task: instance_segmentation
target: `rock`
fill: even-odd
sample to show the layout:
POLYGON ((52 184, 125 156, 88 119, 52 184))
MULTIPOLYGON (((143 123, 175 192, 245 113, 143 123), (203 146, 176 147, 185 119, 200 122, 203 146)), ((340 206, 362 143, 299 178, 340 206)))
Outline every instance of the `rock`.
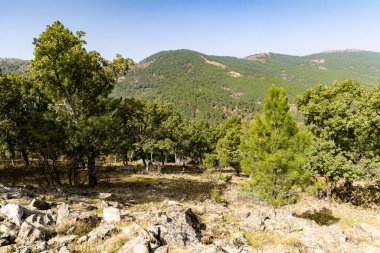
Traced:
POLYGON ((166 246, 162 246, 158 248, 153 252, 155 253, 169 253, 169 249, 167 245, 166 246))
POLYGON ((62 204, 58 206, 57 213, 57 219, 56 224, 58 225, 62 223, 82 221, 88 223, 93 224, 97 224, 99 220, 99 217, 94 214, 86 212, 81 212, 73 211, 70 206, 70 205, 66 204, 62 204))
POLYGON ((118 253, 149 253, 149 242, 144 239, 143 237, 139 236, 131 240, 130 240, 124 244, 122 248, 120 249, 118 253))
POLYGON ((8 204, 6 205, 0 209, 0 214, 2 214, 3 215, 13 223, 19 226, 21 224, 23 213, 23 209, 20 205, 14 204, 8 204))
POLYGON ((172 206, 180 206, 181 204, 179 202, 171 200, 168 200, 167 203, 167 205, 172 206))
POLYGON ((54 225, 55 222, 54 221, 52 216, 48 214, 40 213, 37 214, 33 214, 28 217, 24 220, 36 226, 39 226, 36 224, 39 224, 43 226, 49 226, 54 225))
POLYGON ((239 233, 236 233, 232 236, 230 244, 235 247, 242 248, 240 247, 244 247, 248 245, 247 239, 244 237, 243 233, 237 232, 239 233))
POLYGON ((84 202, 79 202, 79 206, 83 208, 84 209, 89 210, 89 211, 97 209, 97 207, 86 203, 84 202))
POLYGON ((93 230, 87 235, 83 237, 81 237, 78 241, 78 243, 81 243, 87 240, 91 241, 94 240, 102 240, 109 236, 113 233, 117 231, 116 227, 114 225, 110 224, 106 224, 98 227, 93 230))
POLYGON ((47 249, 48 245, 46 241, 40 241, 33 243, 33 245, 31 247, 32 252, 41 252, 47 249))
POLYGON ((25 221, 21 225, 19 233, 16 239, 16 241, 18 244, 27 245, 25 246, 30 245, 37 241, 41 239, 45 240, 45 233, 35 226, 25 221))
POLYGON ((200 241, 201 237, 201 230, 205 229, 205 225, 199 222, 198 217, 189 209, 184 212, 182 211, 171 213, 173 215, 170 217, 165 213, 158 213, 157 218, 156 224, 148 228, 147 230, 151 236, 156 240, 154 241, 151 240, 151 245, 153 241, 154 246, 171 245, 175 245, 179 247, 183 247, 189 245, 201 245, 200 241))
POLYGON ((48 245, 51 246, 62 246, 66 245, 71 242, 75 240, 78 237, 75 235, 68 235, 64 236, 58 236, 54 237, 48 241, 48 245))
POLYGON ((0 245, 0 253, 8 253, 15 252, 16 250, 14 246, 15 245, 7 245, 9 246, 5 246, 1 247, 0 245))
POLYGON ((63 223, 67 222, 68 221, 72 221, 73 216, 71 210, 70 205, 66 204, 62 204, 58 206, 57 211, 57 218, 56 223, 57 225, 63 223))
POLYGON ((105 221, 108 222, 119 222, 121 219, 120 210, 116 208, 112 207, 108 207, 103 209, 103 216, 105 221))
POLYGON ((99 199, 108 199, 112 197, 114 195, 111 193, 99 193, 99 199))
POLYGON ((201 237, 201 230, 205 230, 206 226, 205 228, 206 225, 202 223, 200 223, 198 217, 194 214, 190 208, 188 209, 187 209, 185 213, 185 217, 186 223, 192 227, 196 233, 199 240, 201 237))
POLYGON ((14 228, 12 229, 11 227, 4 224, 0 224, 0 246, 5 246, 11 244, 15 241, 16 236, 16 232, 14 228))
POLYGON ((43 200, 39 199, 35 199, 37 198, 33 199, 30 203, 29 206, 37 208, 39 210, 47 210, 51 208, 51 204, 50 204, 47 202, 43 200))
POLYGON ((355 224, 354 227, 356 230, 360 230, 356 232, 358 232, 368 240, 371 241, 380 241, 380 229, 371 225, 364 223, 358 223, 360 224, 355 224))

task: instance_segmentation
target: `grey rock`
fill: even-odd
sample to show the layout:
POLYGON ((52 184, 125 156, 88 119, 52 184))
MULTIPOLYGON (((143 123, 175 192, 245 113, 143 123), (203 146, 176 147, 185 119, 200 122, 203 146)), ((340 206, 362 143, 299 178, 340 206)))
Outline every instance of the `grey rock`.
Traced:
POLYGON ((51 215, 43 213, 35 213, 37 214, 33 214, 28 217, 24 220, 30 223, 36 225, 34 226, 39 226, 36 224, 39 224, 43 226, 50 226, 55 224, 53 217, 51 215))
POLYGON ((57 236, 52 238, 48 241, 48 245, 51 246, 62 246, 66 245, 71 242, 73 241, 78 237, 75 235, 68 235, 64 236, 57 236))
POLYGON ((112 207, 108 207, 103 209, 103 217, 106 222, 119 222, 121 220, 121 216, 120 211, 118 208, 112 207))
POLYGON ((16 239, 16 243, 28 246, 39 240, 45 240, 45 233, 39 228, 25 221, 24 221, 21 226, 18 235, 16 239))
POLYGON ((140 236, 138 236, 129 241, 124 244, 122 248, 117 252, 120 253, 148 253, 150 252, 149 247, 149 242, 142 237, 140 236))
POLYGON ((23 215, 23 209, 20 205, 14 204, 7 204, 0 209, 0 214, 4 215, 5 217, 13 223, 19 226, 21 223, 23 215))
POLYGON ((91 241, 92 240, 97 240, 101 239, 102 240, 109 236, 113 233, 117 231, 116 227, 114 225, 110 224, 106 224, 98 227, 93 230, 86 236, 88 238, 84 239, 81 238, 78 240, 78 244, 80 239, 85 240, 83 241, 87 240, 91 241))

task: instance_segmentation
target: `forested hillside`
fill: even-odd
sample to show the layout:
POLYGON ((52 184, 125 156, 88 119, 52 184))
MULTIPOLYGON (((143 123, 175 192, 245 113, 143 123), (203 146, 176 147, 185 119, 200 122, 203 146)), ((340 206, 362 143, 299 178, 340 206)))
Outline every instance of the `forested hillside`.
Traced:
POLYGON ((1 71, 6 72, 10 72, 21 73, 25 71, 29 68, 29 63, 28 61, 14 58, 0 58, 0 67, 1 71))
MULTIPOLYGON (((161 98, 175 104, 176 108, 182 115, 192 118, 210 120, 214 122, 219 122, 231 115, 236 114, 248 116, 254 111, 261 110, 263 96, 272 83, 285 88, 292 104, 296 96, 318 83, 329 85, 335 81, 350 79, 361 81, 364 86, 369 87, 376 85, 380 76, 380 53, 367 51, 352 50, 330 51, 301 57, 271 53, 256 54, 244 58, 212 56, 189 50, 162 51, 149 57, 134 66, 132 70, 120 79, 113 92, 114 97, 128 97, 135 96, 145 98, 161 98)), ((0 62, 0 67, 3 72, 22 72, 28 69, 28 61, 6 58, 2 58, 0 62)))
POLYGON ((244 59, 232 57, 209 56, 198 52, 187 50, 177 50, 160 52, 145 59, 123 78, 116 87, 113 94, 117 96, 136 96, 148 98, 155 98, 159 97, 174 103, 179 111, 186 116, 215 121, 219 121, 234 113, 245 115, 261 108, 262 99, 266 91, 272 83, 285 88, 292 103, 294 97, 317 83, 328 84, 350 78, 361 81, 364 86, 374 86, 380 74, 380 54, 375 52, 351 50, 333 51, 310 55, 302 57, 269 53, 249 56, 244 59))

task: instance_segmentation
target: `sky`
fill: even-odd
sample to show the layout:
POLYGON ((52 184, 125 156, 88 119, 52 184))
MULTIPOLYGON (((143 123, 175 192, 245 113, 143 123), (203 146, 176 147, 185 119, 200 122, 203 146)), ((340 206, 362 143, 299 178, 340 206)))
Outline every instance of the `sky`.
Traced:
POLYGON ((353 48, 380 52, 380 0, 176 0, 27 0, 0 0, 0 57, 11 57, 25 59, 33 58, 33 39, 46 29, 46 26, 58 20, 72 31, 86 31, 87 49, 99 51, 104 58, 111 59, 118 53, 138 61, 162 50, 189 49, 212 55, 224 55, 240 57, 263 52, 271 52, 295 55, 305 55, 328 50, 353 48))

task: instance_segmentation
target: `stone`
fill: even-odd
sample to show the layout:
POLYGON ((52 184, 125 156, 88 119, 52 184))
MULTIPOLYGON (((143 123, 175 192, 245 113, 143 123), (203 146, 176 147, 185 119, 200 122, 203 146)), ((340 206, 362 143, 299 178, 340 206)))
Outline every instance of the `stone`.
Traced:
POLYGON ((64 236, 57 236, 52 238, 48 241, 48 245, 51 246, 62 246, 66 245, 71 242, 75 240, 77 237, 77 235, 68 235, 64 236))
POLYGON ((99 199, 108 199, 112 197, 114 195, 111 193, 99 193, 99 199))
POLYGON ((82 242, 87 240, 91 241, 92 240, 102 240, 109 236, 113 233, 117 231, 116 227, 114 225, 110 224, 106 224, 98 227, 93 230, 87 235, 86 234, 86 238, 81 237, 77 242, 80 243, 79 241, 83 241, 82 242))
POLYGON ((97 224, 99 220, 98 216, 94 214, 86 212, 78 212, 71 209, 70 205, 66 204, 62 204, 58 206, 57 213, 57 217, 56 224, 58 225, 62 223, 70 222, 74 222, 81 221, 92 224, 97 224))
POLYGON ((103 217, 106 222, 119 222, 121 219, 120 210, 117 208, 112 207, 108 207, 103 209, 103 217))
POLYGON ((57 218, 56 223, 57 225, 63 223, 67 222, 68 221, 72 221, 73 216, 71 210, 70 205, 66 204, 62 204, 57 207, 57 218))
POLYGON ((20 230, 16 239, 16 243, 24 245, 30 245, 37 241, 41 239, 45 239, 45 233, 35 226, 25 221, 21 224, 20 230))
POLYGON ((117 252, 119 253, 149 253, 149 242, 144 239, 143 237, 139 236, 129 240, 129 241, 124 244, 122 248, 117 252))
POLYGON ((29 206, 37 208, 39 210, 47 210, 51 208, 51 204, 43 200, 39 199, 35 199, 37 198, 33 199, 30 203, 29 206))
POLYGON ((158 248, 153 252, 155 253, 169 253, 169 248, 166 244, 165 246, 162 246, 158 248))
POLYGON ((33 245, 31 247, 32 252, 41 252, 47 249, 48 245, 46 241, 40 241, 33 243, 33 245))
POLYGON ((28 217, 24 220, 36 226, 38 226, 38 224, 44 226, 50 226, 55 224, 55 223, 52 216, 48 214, 40 213, 36 214, 33 214, 28 217))
POLYGON ((4 215, 5 217, 13 223, 19 226, 21 223, 23 215, 23 209, 20 205, 14 204, 8 204, 6 205, 0 209, 0 214, 4 215))
POLYGON ((167 205, 172 206, 180 206, 181 204, 179 202, 171 200, 168 200, 167 203, 167 205))
POLYGON ((16 252, 16 249, 15 249, 14 245, 10 245, 6 246, 2 246, 2 248, 0 245, 0 253, 5 253, 16 252))
POLYGON ((3 246, 11 244, 15 241, 16 235, 16 231, 13 227, 13 230, 11 227, 4 224, 0 224, 0 246, 3 246))
POLYGON ((358 223, 360 224, 355 224, 354 227, 355 229, 360 231, 361 233, 367 240, 372 241, 380 241, 380 229, 371 225, 364 223, 358 223))

